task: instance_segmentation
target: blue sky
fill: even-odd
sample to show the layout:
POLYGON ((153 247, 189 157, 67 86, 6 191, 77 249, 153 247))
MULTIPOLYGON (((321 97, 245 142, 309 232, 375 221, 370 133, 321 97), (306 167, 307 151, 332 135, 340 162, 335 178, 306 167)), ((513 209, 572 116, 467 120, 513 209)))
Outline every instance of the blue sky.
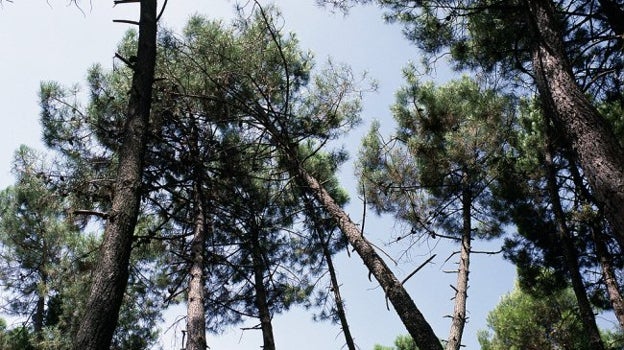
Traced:
MULTIPOLYGON (((42 150, 37 95, 40 80, 54 80, 67 85, 84 82, 87 68, 97 62, 112 68, 115 47, 128 25, 112 23, 112 19, 137 19, 138 5, 112 6, 112 1, 82 2, 84 14, 64 0, 16 0, 0 6, 0 40, 3 48, 0 63, 0 187, 11 185, 10 164, 13 152, 22 143, 42 150)), ((394 125, 389 110, 395 92, 402 83, 401 69, 411 60, 420 61, 417 50, 403 38, 399 27, 385 24, 378 9, 371 6, 357 7, 346 17, 315 6, 315 0, 283 0, 276 1, 284 16, 284 29, 296 33, 303 49, 314 51, 319 66, 330 57, 335 61, 350 64, 355 71, 365 71, 379 83, 379 91, 365 96, 364 124, 342 141, 354 158, 363 135, 373 119, 380 120, 385 130, 390 131, 394 125)), ((370 350, 375 343, 390 345, 396 336, 406 332, 392 308, 388 311, 381 291, 377 284, 368 280, 368 274, 357 255, 348 256, 343 252, 337 258, 337 267, 353 335, 361 350, 370 350)), ((444 316, 451 314, 453 290, 448 286, 455 283, 455 275, 443 272, 454 269, 454 260, 444 261, 458 247, 444 242, 431 241, 412 247, 393 270, 401 279, 433 254, 438 254, 434 261, 406 283, 406 287, 440 338, 447 338, 450 319, 444 316)), ((479 349, 475 332, 485 326, 486 315, 498 302, 500 297, 512 288, 515 275, 515 268, 498 256, 474 255, 468 301, 469 318, 464 337, 465 349, 479 349)), ((313 323, 311 313, 297 309, 274 319, 277 346, 281 349, 317 350, 322 349, 341 349, 344 342, 339 327, 325 323, 313 323)), ((170 0, 163 19, 169 27, 181 28, 190 14, 198 13, 213 18, 221 18, 227 22, 233 13, 234 2, 223 0, 170 0)), ((374 243, 397 256, 408 246, 402 245, 387 245, 393 235, 399 235, 403 227, 387 218, 376 218, 369 210, 365 233, 374 243)), ((237 326, 219 337, 209 336, 210 349, 258 349, 262 343, 259 331, 242 331, 237 326)), ((356 194, 353 169, 350 163, 341 170, 341 181, 351 194, 352 200, 347 210, 352 218, 362 218, 362 205, 356 194)), ((162 347, 166 350, 181 349, 179 325, 168 330, 163 336, 162 347)), ((163 329, 167 329, 175 318, 184 314, 183 307, 167 311, 163 329)), ((498 250, 497 243, 474 242, 474 250, 498 250)), ((453 77, 441 66, 438 73, 430 78, 445 82, 453 77)))

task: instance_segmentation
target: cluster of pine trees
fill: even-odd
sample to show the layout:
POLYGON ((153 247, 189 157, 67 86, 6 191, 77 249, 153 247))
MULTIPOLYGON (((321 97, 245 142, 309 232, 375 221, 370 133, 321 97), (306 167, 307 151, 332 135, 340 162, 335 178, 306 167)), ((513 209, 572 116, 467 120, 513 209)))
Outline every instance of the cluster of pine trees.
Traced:
POLYGON ((376 212, 390 214, 409 228, 402 237, 411 242, 451 240, 459 246, 454 306, 449 334, 442 342, 378 250, 343 209, 349 198, 334 175, 348 155, 327 147, 358 124, 363 91, 372 88, 346 66, 329 63, 319 69, 293 36, 281 32, 278 10, 253 1, 230 26, 195 16, 180 34, 157 26, 161 11, 154 0, 137 0, 141 7, 137 30, 126 33, 115 56, 120 65, 109 71, 96 64, 88 73, 87 99, 75 88, 44 81, 40 89, 41 118, 48 155, 24 146, 16 151, 13 166, 16 183, 0 194, 0 279, 11 313, 28 318, 21 328, 0 327, 0 344, 3 349, 147 349, 158 339, 155 327, 164 308, 177 303, 186 304, 186 350, 207 349, 206 334, 255 317, 263 334, 263 349, 275 349, 271 318, 297 304, 323 308, 319 315, 339 323, 348 349, 357 349, 348 325, 332 256, 346 248, 358 255, 385 293, 411 337, 397 339, 397 348, 459 350, 466 320, 472 242, 506 237, 501 251, 518 267, 518 291, 505 298, 488 319, 492 332, 479 335, 483 349, 540 348, 611 349, 622 345, 618 335, 601 333, 596 324, 595 310, 612 310, 624 329, 624 300, 621 295, 624 237, 624 90, 624 6, 616 0, 560 1, 542 0, 416 1, 394 0, 327 0, 319 2, 346 10, 360 3, 374 3, 386 10, 386 20, 402 23, 406 36, 423 51, 426 66, 447 55, 456 69, 468 75, 441 86, 421 81, 414 65, 405 69, 406 82, 392 108, 397 130, 385 136, 376 122, 362 142, 356 168, 363 198, 376 212), (505 327, 508 323, 531 324, 540 324, 530 345, 505 327), (532 315, 555 305, 558 317, 526 321, 532 315))

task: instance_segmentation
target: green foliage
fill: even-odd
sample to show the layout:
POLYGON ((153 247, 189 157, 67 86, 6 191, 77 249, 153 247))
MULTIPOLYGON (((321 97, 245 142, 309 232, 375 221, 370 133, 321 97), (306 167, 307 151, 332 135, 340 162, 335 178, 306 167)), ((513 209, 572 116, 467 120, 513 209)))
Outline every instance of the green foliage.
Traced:
POLYGON ((394 342, 394 346, 389 346, 375 345, 373 350, 418 350, 418 348, 411 337, 408 335, 398 335, 394 342))
POLYGON ((406 69, 407 85, 397 93, 397 103, 392 109, 398 124, 397 132, 386 141, 380 136, 378 124, 374 124, 364 140, 359 159, 360 182, 365 189, 368 199, 379 212, 390 212, 411 224, 415 231, 431 232, 436 228, 442 228, 446 233, 457 234, 462 223, 460 193, 470 193, 475 210, 472 214, 479 224, 477 231, 480 237, 495 237, 501 232, 500 225, 505 219, 497 216, 490 208, 498 205, 489 188, 500 177, 500 170, 509 149, 508 141, 512 121, 514 116, 513 105, 510 100, 489 90, 481 90, 477 83, 467 78, 452 82, 442 87, 419 83, 413 69, 406 69))
MULTIPOLYGON (((511 293, 503 297, 495 309, 490 312, 487 318, 488 329, 480 331, 478 335, 482 350, 547 349, 591 349, 588 339, 584 332, 580 317, 578 313, 576 299, 572 290, 568 288, 546 295, 535 296, 531 293, 527 293, 517 285, 511 293)), ((621 344, 614 335, 606 337, 612 340, 608 348, 612 349, 621 348, 621 344)))

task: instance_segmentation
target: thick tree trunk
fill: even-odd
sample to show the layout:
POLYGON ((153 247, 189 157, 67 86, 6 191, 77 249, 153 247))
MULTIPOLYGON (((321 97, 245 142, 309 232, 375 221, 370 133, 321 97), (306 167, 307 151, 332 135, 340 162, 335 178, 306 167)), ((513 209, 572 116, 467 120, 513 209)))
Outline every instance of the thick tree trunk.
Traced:
POLYGON ((606 217, 619 236, 618 241, 624 244, 624 204, 624 167, 624 151, 610 128, 576 83, 569 63, 565 53, 559 25, 556 20, 554 5, 551 0, 527 0, 528 19, 532 29, 531 37, 536 38, 532 50, 533 71, 537 87, 547 109, 546 114, 551 118, 558 131, 562 132, 578 156, 579 162, 594 192, 599 205, 603 206, 606 217))
POLYGON ((156 15, 157 9, 156 0, 141 0, 138 52, 128 104, 127 119, 124 129, 124 136, 119 155, 119 165, 112 204, 105 230, 97 265, 93 275, 92 283, 84 314, 81 320, 76 338, 73 345, 74 350, 108 350, 117 324, 119 313, 128 279, 128 269, 134 230, 138 216, 141 193, 141 182, 146 144, 146 135, 150 112, 156 53, 156 15))
POLYGON ((187 304, 187 331, 188 337, 186 345, 186 350, 203 350, 207 349, 206 334, 206 324, 204 303, 205 299, 205 286, 204 267, 206 232, 206 223, 205 208, 199 191, 202 191, 201 184, 196 183, 194 191, 195 218, 193 239, 191 245, 191 264, 188 289, 187 304))
POLYGON ((561 248, 571 280, 573 290, 575 294, 579 308, 579 311, 586 335, 589 339, 592 349, 599 350, 604 349, 593 311, 590 304, 582 278, 576 250, 573 243, 573 238, 570 234, 561 203, 556 177, 556 171, 553 163, 551 146, 547 145, 545 153, 545 162, 547 174, 547 185, 552 207, 556 222, 559 239, 562 245, 561 248))
POLYGON ((251 246, 254 275, 254 287, 256 294, 255 300, 258 311, 263 338, 263 350, 275 350, 275 344, 272 325, 272 319, 269 307, 267 292, 265 286, 264 275, 266 268, 262 254, 262 250, 260 246, 259 233, 256 231, 251 233, 251 246))
POLYGON ((446 346, 446 350, 460 350, 461 342, 466 321, 466 308, 469 273, 469 269, 471 246, 471 234, 472 230, 471 223, 471 214, 472 196, 469 189, 465 188, 462 193, 462 213, 463 219, 462 236, 457 280, 455 289, 456 293, 455 296, 454 311, 448 341, 446 346))
MULTIPOLYGON (((356 224, 350 219, 348 215, 334 200, 321 184, 299 165, 295 170, 300 178, 309 189, 313 195, 336 222, 375 279, 377 280, 395 309, 406 328, 420 350, 441 350, 442 347, 438 338, 401 283, 368 241, 364 237, 356 224)), ((293 158, 294 150, 290 150, 291 164, 297 164, 298 159, 293 158)))

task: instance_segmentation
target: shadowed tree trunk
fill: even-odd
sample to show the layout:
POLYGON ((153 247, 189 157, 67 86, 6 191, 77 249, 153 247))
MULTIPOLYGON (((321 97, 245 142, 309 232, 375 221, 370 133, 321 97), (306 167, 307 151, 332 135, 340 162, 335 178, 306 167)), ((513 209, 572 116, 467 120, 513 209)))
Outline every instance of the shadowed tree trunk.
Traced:
POLYGON ((186 350, 204 350, 207 348, 206 335, 206 323, 204 303, 205 299, 205 288, 204 265, 206 234, 206 217, 205 208, 201 194, 202 189, 200 184, 196 182, 194 191, 195 217, 193 239, 191 245, 191 264, 188 289, 187 312, 187 331, 188 337, 186 345, 186 350))
POLYGON ((254 231, 250 232, 251 238, 251 247, 254 276, 254 288, 256 293, 255 300, 256 306, 258 310, 259 317, 263 338, 263 350, 275 350, 275 342, 273 333, 271 312, 270 314, 267 292, 264 282, 264 274, 266 270, 266 265, 263 258, 262 249, 260 243, 258 228, 254 226, 254 231))
POLYGON ((587 295, 580 271, 577 253, 566 221, 559 194, 559 186, 557 185, 556 170, 553 161, 551 140, 550 136, 547 136, 547 145, 544 151, 548 191, 554 215, 562 253, 569 273, 574 293, 579 307, 579 311, 585 332, 593 349, 598 350, 604 349, 593 311, 587 295))
MULTIPOLYGON (((463 229, 461 242, 460 257, 456 287, 454 310, 448 341, 446 345, 446 350, 456 350, 460 349, 464 329, 466 321, 466 308, 469 273, 469 268, 471 248, 471 234, 472 230, 471 215, 471 207, 473 199, 469 188, 464 183, 464 188, 462 192, 462 205, 463 229)), ((464 181, 466 182, 468 175, 464 172, 464 181)))
MULTIPOLYGON (((592 223, 590 223, 591 227, 592 237, 595 247, 595 253, 601 266, 602 278, 606 288, 609 299, 621 328, 624 329, 624 299, 621 294, 620 289, 615 273, 612 257, 607 246, 607 237, 604 232, 604 228, 602 224, 602 215, 598 212, 598 218, 594 218, 592 223)), ((584 183, 581 175, 573 159, 567 158, 570 163, 570 169, 575 185, 580 191, 586 202, 593 202, 594 198, 588 190, 584 183)))
POLYGON ((529 22, 535 42, 532 48, 532 63, 536 85, 543 100, 546 114, 552 120, 557 132, 562 132, 578 156, 579 162, 594 192, 598 204, 602 206, 608 220, 617 234, 620 245, 624 247, 624 204, 624 167, 624 152, 611 129, 575 82, 570 63, 566 57, 559 24, 556 19, 554 5, 551 0, 526 0, 529 22))
POLYGON ((151 100, 156 54, 156 26, 157 0, 140 0, 140 19, 137 57, 133 75, 122 142, 119 153, 119 162, 111 207, 106 224, 104 235, 86 306, 86 312, 82 317, 73 346, 74 350, 108 350, 117 324, 120 309, 128 280, 128 269, 134 230, 138 216, 141 193, 141 182, 146 144, 146 137, 151 105, 151 100))

